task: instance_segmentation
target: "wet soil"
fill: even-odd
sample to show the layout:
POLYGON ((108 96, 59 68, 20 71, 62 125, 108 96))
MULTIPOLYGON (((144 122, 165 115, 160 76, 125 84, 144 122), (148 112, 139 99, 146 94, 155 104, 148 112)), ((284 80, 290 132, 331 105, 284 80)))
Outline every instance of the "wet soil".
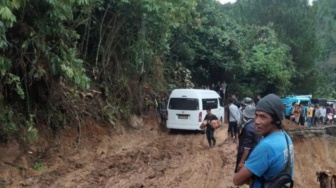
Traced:
MULTIPOLYGON (((158 123, 157 118, 144 118, 144 125, 139 129, 121 128, 108 128, 98 125, 91 121, 82 126, 82 134, 78 138, 78 131, 74 128, 65 130, 59 137, 41 139, 38 145, 23 147, 14 141, 0 147, 0 187, 79 187, 83 188, 90 187, 134 188, 149 187, 171 187, 192 188, 196 187, 209 188, 228 188, 235 187, 232 182, 236 151, 236 143, 223 144, 226 138, 227 126, 225 125, 216 130, 217 146, 213 148, 208 148, 205 135, 198 132, 188 131, 180 131, 170 132, 158 123)), ((306 137, 302 136, 293 136, 295 147, 295 187, 319 187, 316 176, 316 172, 322 170, 336 171, 336 151, 335 142, 323 136, 306 137)), ((299 130, 308 129, 305 127, 296 127, 287 121, 287 128, 299 130)))

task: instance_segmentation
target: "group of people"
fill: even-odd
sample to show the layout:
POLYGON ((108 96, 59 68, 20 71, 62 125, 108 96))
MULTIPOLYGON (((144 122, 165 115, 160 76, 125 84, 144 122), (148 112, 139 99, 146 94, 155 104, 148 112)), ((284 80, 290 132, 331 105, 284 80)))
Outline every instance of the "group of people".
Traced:
POLYGON ((227 84, 224 80, 223 82, 218 81, 217 84, 211 84, 211 86, 202 85, 201 88, 204 89, 209 90, 213 90, 217 92, 221 97, 221 98, 225 98, 226 88, 227 88, 227 84))
MULTIPOLYGON (((254 188, 267 187, 266 185, 277 184, 283 184, 288 183, 289 187, 293 187, 294 161, 294 148, 293 143, 290 137, 282 128, 281 122, 285 117, 285 108, 280 98, 274 94, 269 94, 262 98, 255 104, 252 99, 246 97, 241 104, 240 109, 233 103, 237 100, 233 97, 228 100, 229 117, 228 136, 227 143, 234 142, 238 144, 237 151, 237 159, 233 182, 236 186, 247 184, 254 188), (285 181, 281 183, 280 179, 285 181)), ((206 133, 210 148, 216 144, 216 140, 213 133, 218 126, 214 121, 219 119, 211 113, 211 108, 208 107, 206 116, 201 126, 206 127, 206 133)))
POLYGON ((306 122, 308 127, 309 127, 321 125, 324 125, 335 122, 334 118, 335 110, 332 106, 328 106, 316 104, 312 104, 307 107, 302 104, 298 105, 299 104, 294 104, 294 106, 292 107, 290 119, 299 125, 300 125, 304 126, 306 122))

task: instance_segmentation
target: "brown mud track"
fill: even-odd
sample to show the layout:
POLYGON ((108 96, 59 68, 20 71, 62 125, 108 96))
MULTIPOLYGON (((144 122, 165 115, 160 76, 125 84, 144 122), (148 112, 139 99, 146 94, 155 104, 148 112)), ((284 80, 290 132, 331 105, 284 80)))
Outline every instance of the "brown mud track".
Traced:
MULTIPOLYGON (((159 126, 156 120, 148 120, 140 130, 122 131, 122 134, 108 135, 104 129, 97 126, 89 125, 85 126, 80 145, 76 143, 76 131, 68 131, 55 141, 54 145, 42 150, 30 148, 33 152, 26 150, 19 156, 17 152, 18 148, 14 143, 0 149, 0 187, 103 187, 130 188, 153 187, 174 187, 189 188, 200 187, 204 188, 235 187, 232 183, 233 171, 235 165, 236 143, 224 144, 227 129, 225 125, 216 131, 217 147, 209 149, 204 134, 190 131, 183 131, 170 133, 159 126), (33 169, 34 162, 43 165, 43 169, 33 169)), ((320 170, 336 171, 336 150, 334 141, 322 135, 312 136, 304 136, 293 136, 295 147, 295 187, 319 187, 315 173, 320 170)), ((305 130, 300 127, 296 130, 305 130)))

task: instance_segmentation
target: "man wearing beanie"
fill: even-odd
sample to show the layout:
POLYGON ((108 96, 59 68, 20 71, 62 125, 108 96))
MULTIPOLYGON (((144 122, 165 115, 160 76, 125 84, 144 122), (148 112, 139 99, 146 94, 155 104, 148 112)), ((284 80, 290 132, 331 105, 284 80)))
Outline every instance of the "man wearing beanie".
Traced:
POLYGON ((255 131, 254 116, 255 118, 255 106, 251 104, 246 106, 243 112, 243 121, 245 122, 242 129, 241 133, 239 135, 238 149, 237 154, 237 158, 235 172, 236 174, 244 165, 244 163, 250 154, 258 143, 261 137, 261 136, 256 134, 255 131))
POLYGON ((232 182, 236 185, 241 185, 248 183, 252 180, 251 188, 258 188, 262 187, 262 181, 267 183, 272 178, 277 175, 288 165, 290 175, 293 181, 294 169, 294 147, 291 138, 283 131, 281 122, 284 118, 285 112, 285 108, 280 98, 274 94, 269 94, 261 99, 256 106, 255 118, 254 119, 256 133, 263 136, 258 145, 254 149, 246 161, 244 165, 235 175, 232 182))

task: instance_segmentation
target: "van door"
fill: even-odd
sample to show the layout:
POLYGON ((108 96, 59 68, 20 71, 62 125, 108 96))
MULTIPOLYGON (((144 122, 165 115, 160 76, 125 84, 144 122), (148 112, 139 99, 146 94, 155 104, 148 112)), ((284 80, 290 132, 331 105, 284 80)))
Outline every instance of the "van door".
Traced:
POLYGON ((195 98, 170 98, 168 108, 170 113, 168 113, 168 121, 169 121, 174 124, 185 125, 193 125, 197 127, 198 129, 198 122, 201 122, 199 116, 200 108, 199 99, 195 98))

